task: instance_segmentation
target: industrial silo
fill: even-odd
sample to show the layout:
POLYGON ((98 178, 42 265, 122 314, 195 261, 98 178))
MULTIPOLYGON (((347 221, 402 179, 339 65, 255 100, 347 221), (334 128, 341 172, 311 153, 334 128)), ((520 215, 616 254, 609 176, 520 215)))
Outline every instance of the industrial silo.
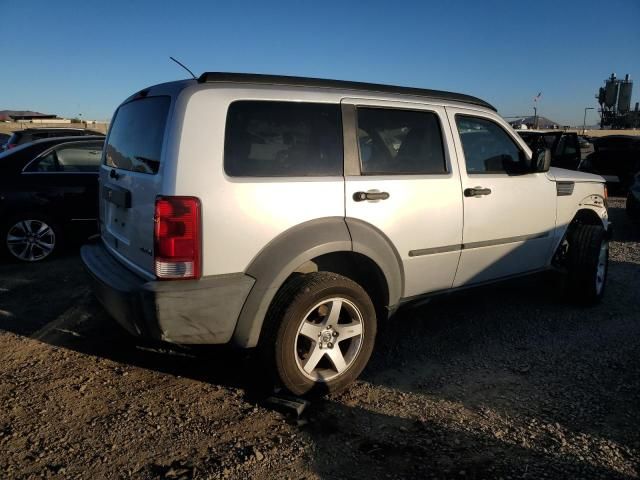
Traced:
POLYGON ((618 113, 625 113, 629 111, 631 106, 632 86, 633 84, 629 77, 628 73, 624 80, 620 82, 619 90, 618 105, 618 113))
POLYGON ((605 88, 605 103, 604 101, 605 106, 611 108, 615 106, 617 101, 618 93, 618 86, 619 86, 614 73, 612 73, 610 78, 606 81, 605 88))

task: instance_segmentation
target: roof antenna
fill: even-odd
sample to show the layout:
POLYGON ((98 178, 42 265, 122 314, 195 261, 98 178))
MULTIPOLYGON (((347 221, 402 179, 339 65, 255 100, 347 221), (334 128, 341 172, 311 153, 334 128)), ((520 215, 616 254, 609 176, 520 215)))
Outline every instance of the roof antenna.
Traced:
POLYGON ((193 78, 193 79, 197 79, 197 78, 189 68, 188 68, 182 63, 173 57, 171 56, 169 56, 169 58, 187 71, 193 78))

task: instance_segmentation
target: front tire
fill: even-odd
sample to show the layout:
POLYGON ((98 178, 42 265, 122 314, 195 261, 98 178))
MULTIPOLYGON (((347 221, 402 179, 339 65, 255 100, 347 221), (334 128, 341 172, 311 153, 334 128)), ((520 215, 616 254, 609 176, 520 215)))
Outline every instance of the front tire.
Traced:
POLYGON ((375 341, 377 323, 375 309, 369 297, 362 287, 348 278, 334 273, 319 272, 296 276, 288 281, 276 296, 268 314, 263 347, 269 364, 273 366, 277 376, 276 380, 292 393, 296 395, 332 393, 343 390, 359 376, 370 358, 375 341))
POLYGON ((604 293, 608 271, 609 242, 606 237, 606 232, 601 225, 576 225, 568 234, 569 247, 567 261, 568 273, 567 288, 570 298, 579 303, 586 304, 595 304, 601 300, 604 293))

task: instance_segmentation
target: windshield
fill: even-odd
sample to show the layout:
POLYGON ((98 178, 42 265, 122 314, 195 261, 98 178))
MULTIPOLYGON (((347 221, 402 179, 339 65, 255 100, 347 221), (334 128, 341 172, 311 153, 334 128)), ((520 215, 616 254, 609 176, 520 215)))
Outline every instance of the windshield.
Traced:
POLYGON ((116 113, 109 135, 107 143, 104 163, 109 166, 121 169, 143 173, 154 174, 158 172, 161 158, 161 152, 168 111, 171 98, 166 96, 144 98, 127 103, 121 106, 116 113))

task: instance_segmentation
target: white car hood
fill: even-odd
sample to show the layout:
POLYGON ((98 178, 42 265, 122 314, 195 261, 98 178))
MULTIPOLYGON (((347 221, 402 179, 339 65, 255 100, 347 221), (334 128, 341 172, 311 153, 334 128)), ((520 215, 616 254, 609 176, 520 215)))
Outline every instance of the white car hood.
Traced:
POLYGON ((599 175, 583 172, 564 169, 555 167, 551 167, 547 173, 547 175, 551 180, 556 181, 588 182, 605 183, 605 179, 599 175))

